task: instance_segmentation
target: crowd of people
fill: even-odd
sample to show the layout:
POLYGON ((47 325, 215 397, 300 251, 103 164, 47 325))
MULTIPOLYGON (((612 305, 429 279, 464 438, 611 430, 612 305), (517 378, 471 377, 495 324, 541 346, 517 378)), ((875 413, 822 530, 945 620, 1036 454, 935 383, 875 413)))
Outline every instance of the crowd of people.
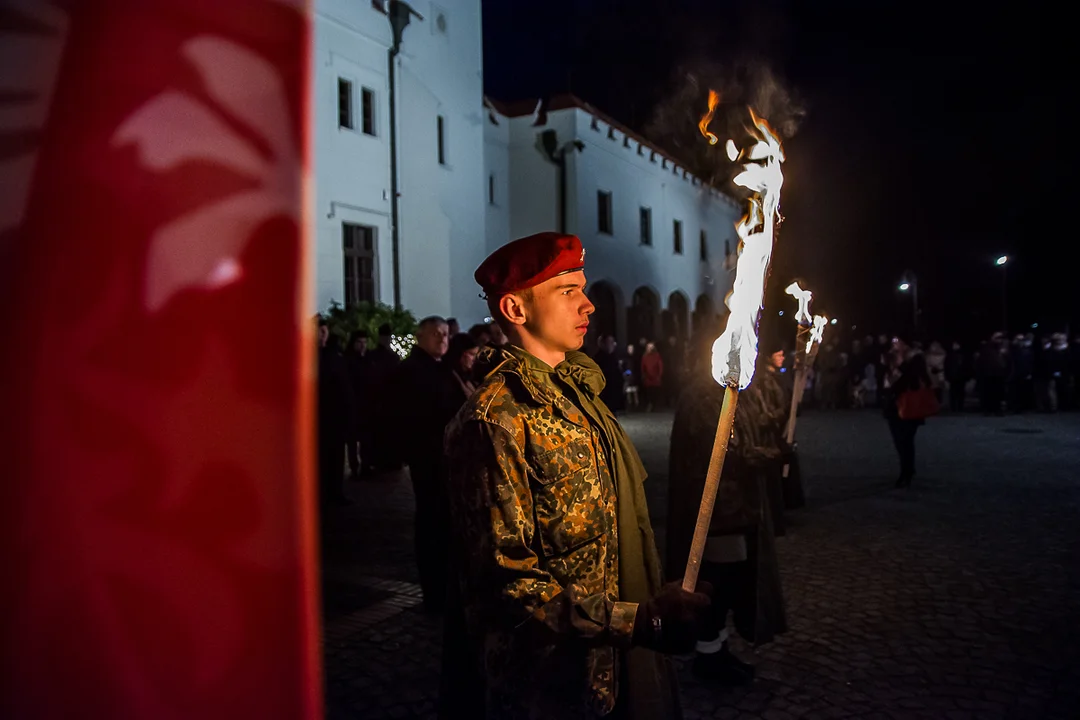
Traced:
MULTIPOLYGON (((1017 334, 1010 341, 1005 333, 997 332, 974 347, 966 347, 958 341, 949 344, 912 342, 909 350, 924 357, 931 384, 943 406, 954 412, 969 410, 969 399, 983 413, 989 415, 1034 411, 1051 413, 1061 410, 1080 410, 1080 335, 1075 336, 1070 343, 1066 333, 1060 332, 1036 337, 1034 333, 1017 334)), ((879 407, 883 404, 885 383, 896 339, 886 335, 852 340, 848 351, 829 339, 822 348, 811 378, 807 400, 825 409, 879 407)))
MULTIPOLYGON (((439 704, 442 717, 537 718, 665 718, 679 715, 671 655, 693 655, 692 671, 707 682, 723 685, 752 683, 755 668, 729 650, 732 631, 756 648, 788 629, 774 538, 786 534, 787 512, 805 505, 797 452, 784 433, 793 402, 793 355, 767 333, 761 337, 755 379, 741 394, 695 590, 684 590, 678 578, 686 566, 725 391, 710 376, 711 343, 641 340, 622 349, 612 335, 601 335, 590 354, 580 352, 594 308, 584 293, 583 250, 577 237, 548 233, 515 241, 489 257, 476 273, 495 321, 461 331, 454 320, 431 315, 419 322, 415 345, 403 360, 391 348, 391 328, 383 326, 374 347, 356 333, 342 351, 325 320, 319 324, 319 452, 321 497, 326 506, 349 504, 343 491, 346 461, 353 481, 408 466, 416 503, 415 552, 425 609, 444 618, 444 658, 439 704), (666 559, 661 563, 643 490, 644 468, 617 416, 660 408, 674 410, 669 459, 666 559)), ((820 351, 804 401, 829 408, 882 407, 899 454, 901 488, 913 481, 915 431, 940 402, 962 411, 972 382, 985 412, 1076 409, 1080 337, 1070 347, 1060 335, 1043 342, 1024 335, 1009 343, 998 333, 972 353, 883 337, 852 341, 849 353, 830 340, 820 351), (914 410, 910 398, 931 393, 932 410, 914 410)))

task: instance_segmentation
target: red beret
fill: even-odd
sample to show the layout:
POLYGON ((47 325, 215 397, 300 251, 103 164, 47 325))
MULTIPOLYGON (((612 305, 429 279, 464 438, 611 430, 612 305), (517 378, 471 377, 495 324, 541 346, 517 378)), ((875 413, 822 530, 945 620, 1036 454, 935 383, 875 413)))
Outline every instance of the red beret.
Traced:
POLYGON ((499 296, 516 292, 535 286, 561 274, 581 270, 584 266, 585 252, 578 237, 554 232, 544 232, 515 240, 493 252, 475 271, 474 278, 488 296, 499 296))

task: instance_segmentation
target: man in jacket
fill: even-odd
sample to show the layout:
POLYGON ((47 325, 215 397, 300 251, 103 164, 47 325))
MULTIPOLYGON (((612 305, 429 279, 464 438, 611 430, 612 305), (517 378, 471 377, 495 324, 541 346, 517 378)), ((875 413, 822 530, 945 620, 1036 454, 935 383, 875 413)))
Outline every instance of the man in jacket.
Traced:
MULTIPOLYGON (((739 660, 729 651, 727 617, 730 610, 735 628, 742 638, 753 645, 765 644, 787 629, 769 502, 768 477, 785 458, 776 438, 775 389, 768 368, 779 360, 773 355, 763 354, 751 386, 742 391, 719 484, 700 573, 715 588, 709 623, 697 644, 693 672, 704 679, 725 686, 752 682, 754 667, 739 660)), ((705 356, 700 358, 695 380, 678 405, 671 435, 667 535, 667 566, 672 569, 686 566, 697 515, 704 487, 715 433, 723 402, 724 388, 711 378, 705 356)))
POLYGON ((710 602, 706 594, 684 592, 678 583, 662 584, 660 565, 643 493, 644 469, 627 436, 599 395, 605 385, 602 372, 580 349, 594 308, 585 294, 584 251, 576 236, 545 233, 511 242, 488 257, 474 274, 508 339, 508 346, 487 348, 477 362, 486 369, 486 379, 454 418, 446 434, 457 585, 451 588, 461 614, 447 616, 441 710, 444 717, 562 720, 566 718, 680 718, 673 668, 665 653, 691 650, 710 602))

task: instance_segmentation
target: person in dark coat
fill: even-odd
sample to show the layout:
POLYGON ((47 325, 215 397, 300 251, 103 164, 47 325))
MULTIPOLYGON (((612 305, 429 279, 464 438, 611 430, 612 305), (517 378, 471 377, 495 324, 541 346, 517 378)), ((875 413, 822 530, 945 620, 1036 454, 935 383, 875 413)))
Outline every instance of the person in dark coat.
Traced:
POLYGON ((448 503, 443 475, 445 469, 443 439, 446 426, 460 405, 456 401, 458 391, 448 370, 441 362, 448 349, 448 325, 440 316, 430 316, 419 322, 416 344, 398 369, 395 380, 398 435, 406 439, 403 448, 403 458, 408 465, 416 502, 415 529, 415 549, 425 609, 430 612, 441 612, 445 604, 449 557, 447 552, 450 527, 448 503))
POLYGON ((371 436, 370 460, 364 459, 377 472, 388 472, 400 468, 400 455, 395 438, 395 430, 388 409, 393 407, 396 402, 392 382, 401 359, 391 347, 392 331, 390 324, 382 324, 378 330, 378 345, 367 352, 368 366, 366 376, 367 381, 364 396, 370 403, 364 418, 369 425, 371 436))
POLYGON ((367 347, 368 337, 363 331, 354 331, 350 337, 345 356, 350 382, 353 392, 354 424, 355 435, 348 440, 348 460, 351 479, 358 480, 364 475, 371 474, 374 470, 371 458, 373 447, 371 413, 371 403, 364 395, 369 389, 368 373, 370 366, 367 347))
MULTIPOLYGON (((786 459, 793 459, 793 453, 788 451, 785 435, 786 424, 790 415, 791 394, 792 389, 786 379, 795 375, 789 368, 784 376, 780 371, 784 366, 786 357, 783 344, 768 334, 761 338, 759 350, 758 365, 752 385, 756 386, 754 396, 762 403, 756 414, 759 425, 757 432, 762 445, 771 444, 776 450, 774 460, 762 466, 765 474, 768 505, 775 535, 782 536, 786 534, 786 519, 784 513, 786 506, 783 477, 783 466, 786 459)), ((792 492, 791 504, 796 505, 798 498, 792 492)))
MULTIPOLYGON (((742 638, 753 645, 765 644, 787 629, 767 486, 767 474, 784 459, 775 439, 770 402, 759 381, 760 368, 753 383, 741 393, 721 477, 699 577, 714 587, 711 623, 700 636, 692 670, 702 678, 725 685, 751 683, 754 673, 753 667, 736 659, 728 647, 727 613, 732 612, 734 627, 742 638)), ((670 444, 666 569, 677 577, 686 566, 725 390, 713 380, 703 360, 694 380, 683 393, 677 406, 670 444)))
MULTIPOLYGON (((891 374, 884 408, 884 412, 900 462, 900 474, 896 483, 896 487, 906 487, 910 485, 915 474, 915 437, 918 429, 926 421, 919 419, 904 419, 899 416, 898 400, 906 392, 932 386, 924 355, 920 353, 913 353, 901 362, 891 374)), ((897 352, 901 358, 909 354, 902 342, 898 342, 897 352)))
POLYGON ((318 447, 320 490, 321 503, 329 505, 351 505, 343 491, 346 443, 355 436, 353 394, 345 361, 340 352, 336 336, 332 335, 326 320, 320 318, 318 330, 319 345, 318 362, 318 447))
POLYGON ((624 380, 622 367, 617 350, 617 343, 613 335, 606 335, 600 338, 600 348, 596 354, 594 360, 604 374, 606 385, 599 398, 617 415, 625 409, 624 380))

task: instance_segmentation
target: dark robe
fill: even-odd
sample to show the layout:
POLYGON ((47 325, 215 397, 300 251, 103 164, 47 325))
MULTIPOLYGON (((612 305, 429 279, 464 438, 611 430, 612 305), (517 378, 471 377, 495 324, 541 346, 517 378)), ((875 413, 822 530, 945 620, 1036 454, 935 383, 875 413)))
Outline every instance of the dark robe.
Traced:
MULTIPOLYGON (((777 562, 767 487, 767 473, 780 459, 767 401, 756 378, 754 383, 740 394, 731 438, 717 493, 716 503, 710 526, 710 535, 745 535, 747 542, 748 562, 747 582, 735 595, 733 606, 736 628, 743 638, 754 644, 767 643, 787 628, 777 562)), ((714 438, 725 389, 707 377, 694 383, 683 394, 677 409, 671 436, 666 568, 673 577, 681 575, 686 565, 706 478, 714 438)))

